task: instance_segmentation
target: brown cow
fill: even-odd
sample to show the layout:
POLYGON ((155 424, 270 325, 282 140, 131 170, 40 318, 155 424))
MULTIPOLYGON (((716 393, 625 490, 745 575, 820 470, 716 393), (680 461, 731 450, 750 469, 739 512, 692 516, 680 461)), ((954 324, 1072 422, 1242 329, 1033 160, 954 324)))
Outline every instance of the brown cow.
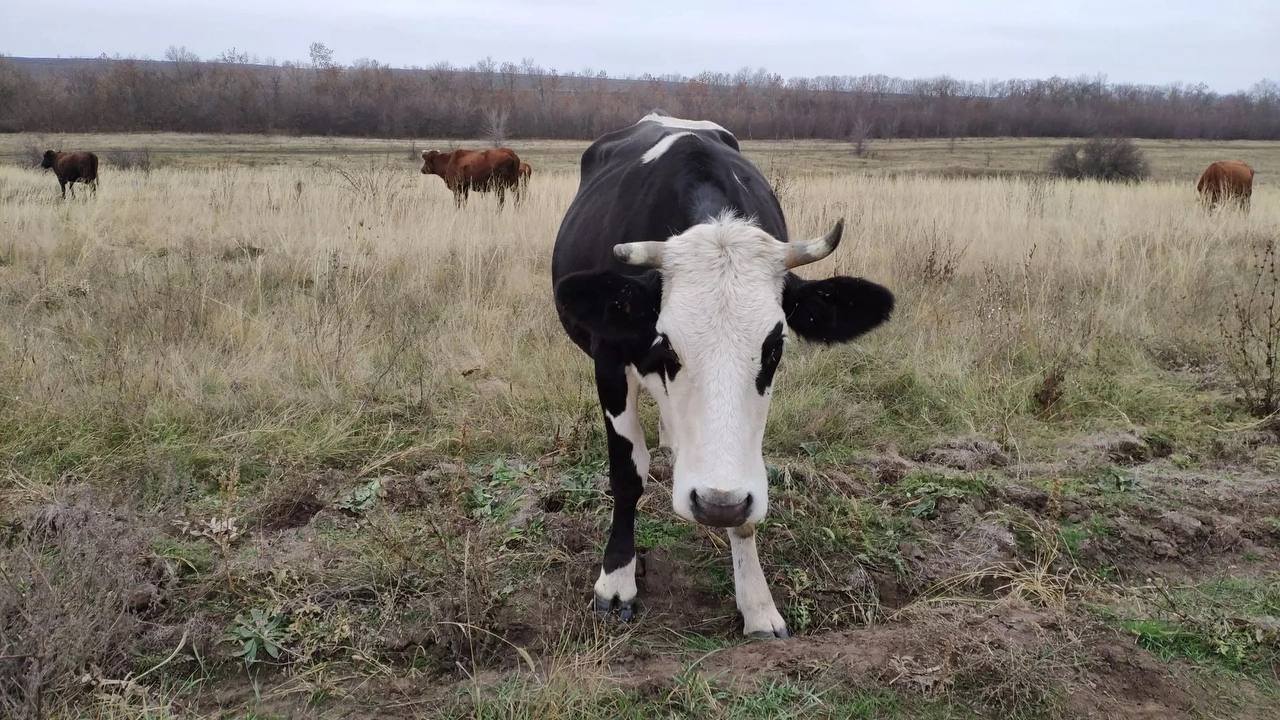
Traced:
POLYGON ((456 204, 460 207, 465 203, 471 190, 479 192, 497 191, 499 207, 504 206, 506 190, 518 191, 520 160, 514 152, 506 147, 480 151, 460 150, 444 153, 432 150, 422 153, 424 162, 421 173, 440 175, 449 189, 453 192, 456 204))
POLYGON ((521 200, 526 190, 531 179, 532 172, 532 168, 527 162, 521 161, 519 165, 518 176, 519 183, 517 189, 517 201, 521 200))
POLYGON ((1234 200, 1244 212, 1249 209, 1254 173, 1253 169, 1242 160, 1214 161, 1202 174, 1197 184, 1198 192, 1211 210, 1223 201, 1234 200))
POLYGON ((72 184, 72 195, 74 199, 74 183, 78 181, 84 183, 90 187, 95 194, 98 186, 98 157, 92 152, 56 152, 52 150, 46 150, 40 167, 53 170, 61 186, 63 199, 66 198, 67 185, 72 184))

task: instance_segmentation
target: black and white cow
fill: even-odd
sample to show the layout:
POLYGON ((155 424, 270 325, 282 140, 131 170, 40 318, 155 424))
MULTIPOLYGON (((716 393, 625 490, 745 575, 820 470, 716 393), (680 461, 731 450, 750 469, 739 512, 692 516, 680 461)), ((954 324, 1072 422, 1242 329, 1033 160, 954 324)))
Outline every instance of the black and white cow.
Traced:
POLYGON ((789 332, 823 343, 845 342, 885 322, 892 310, 894 296, 881 286, 859 278, 837 277, 819 281, 802 280, 788 270, 827 257, 840 242, 842 221, 823 237, 791 244, 779 202, 761 173, 741 155, 734 135, 713 122, 683 120, 655 113, 595 141, 582 156, 580 187, 562 223, 554 249, 552 270, 557 310, 568 335, 593 359, 599 399, 604 411, 614 508, 612 526, 595 591, 595 609, 606 613, 616 606, 623 620, 631 619, 637 591, 633 520, 651 459, 636 409, 641 385, 656 399, 660 416, 659 441, 674 452, 672 503, 678 516, 707 525, 729 528, 737 602, 747 636, 786 637, 789 633, 767 586, 756 550, 755 527, 767 514, 768 490, 762 444, 773 379, 789 332))

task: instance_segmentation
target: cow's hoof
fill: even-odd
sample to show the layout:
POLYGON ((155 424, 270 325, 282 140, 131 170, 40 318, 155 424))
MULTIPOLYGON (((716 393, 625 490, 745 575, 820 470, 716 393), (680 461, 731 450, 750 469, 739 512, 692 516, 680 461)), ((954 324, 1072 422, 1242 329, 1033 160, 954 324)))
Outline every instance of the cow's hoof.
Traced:
POLYGON ((791 635, 785 626, 782 629, 774 631, 758 631, 747 634, 749 638, 755 640, 764 640, 787 639, 791 637, 791 635))
POLYGON ((619 619, 624 622, 629 622, 634 619, 637 611, 637 606, 634 600, 628 601, 621 601, 615 596, 611 598, 604 598, 599 596, 595 596, 593 606, 595 613, 602 616, 610 615, 616 606, 619 619))

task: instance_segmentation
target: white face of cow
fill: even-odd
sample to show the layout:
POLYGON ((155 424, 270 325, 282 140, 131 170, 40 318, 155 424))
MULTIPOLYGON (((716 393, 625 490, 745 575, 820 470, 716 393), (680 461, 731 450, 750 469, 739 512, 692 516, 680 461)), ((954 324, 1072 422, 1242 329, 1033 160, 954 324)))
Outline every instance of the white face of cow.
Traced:
POLYGON ((762 444, 770 402, 772 378, 781 354, 787 327, 781 302, 788 246, 744 220, 728 217, 692 228, 664 243, 662 263, 663 289, 655 345, 667 345, 666 362, 640 369, 643 383, 659 403, 665 442, 674 449, 673 505, 676 513, 687 519, 718 526, 754 525, 764 518, 768 507, 768 491, 762 444))

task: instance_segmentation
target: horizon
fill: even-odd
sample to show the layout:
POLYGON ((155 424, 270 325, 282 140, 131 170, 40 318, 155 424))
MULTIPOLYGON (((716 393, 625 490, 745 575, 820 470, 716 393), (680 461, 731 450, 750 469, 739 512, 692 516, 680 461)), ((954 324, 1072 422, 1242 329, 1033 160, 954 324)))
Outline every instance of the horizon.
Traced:
POLYGON ((1112 85, 1201 86, 1223 95, 1250 90, 1280 66, 1280 5, 1261 0, 1243 0, 1229 15, 1187 0, 1165 3, 1143 0, 1118 6, 1099 0, 1031 8, 998 0, 987 0, 958 12, 934 0, 909 8, 802 0, 791 13, 779 17, 766 2, 719 0, 654 16, 643 8, 619 8, 605 15, 576 0, 560 0, 534 8, 515 0, 496 0, 480 9, 407 3, 402 0, 370 0, 358 14, 330 1, 279 0, 271 4, 201 0, 175 8, 150 0, 124 0, 106 9, 86 0, 65 2, 57 23, 49 23, 46 3, 13 0, 0 10, 0 53, 24 58, 162 60, 169 47, 185 48, 207 62, 232 49, 268 63, 306 62, 310 42, 321 42, 333 50, 335 64, 346 66, 372 61, 394 68, 429 68, 445 63, 462 70, 486 58, 518 64, 527 58, 561 74, 603 71, 609 78, 736 73, 744 68, 764 68, 785 78, 832 76, 884 76, 908 80, 946 77, 969 83, 1058 78, 1099 78, 1112 85))
MULTIPOLYGON (((1247 95, 1258 91, 1273 92, 1280 90, 1280 80, 1264 75, 1235 90, 1220 90, 1203 83, 1195 83, 1177 80, 1164 83, 1146 83, 1121 81, 1099 74, 1091 75, 1027 77, 1011 76, 978 80, 946 74, 931 76, 909 76, 878 74, 846 75, 784 75, 766 67, 746 67, 731 71, 704 70, 686 74, 625 74, 608 72, 601 68, 605 79, 620 81, 645 81, 651 79, 669 82, 690 81, 707 74, 734 76, 741 72, 777 75, 785 83, 794 80, 810 80, 829 77, 857 79, 878 78, 909 83, 948 80, 964 85, 996 84, 1010 82, 1043 82, 1054 80, 1099 82, 1108 87, 1167 88, 1203 88, 1218 96, 1247 95)), ((373 63, 379 68, 412 72, 484 72, 478 65, 487 61, 493 62, 493 72, 503 72, 502 67, 509 63, 515 66, 517 75, 529 75, 531 70, 546 73, 556 72, 562 77, 588 77, 583 71, 542 66, 533 58, 524 58, 519 62, 495 58, 482 58, 467 65, 446 61, 425 65, 391 65, 372 58, 359 58, 345 63, 335 59, 331 66, 340 69, 359 69, 373 63)), ((263 57, 234 48, 223 51, 241 53, 238 58, 193 56, 184 58, 189 61, 210 64, 233 65, 239 64, 266 68, 315 67, 309 59, 263 57)), ((174 63, 173 58, 120 54, 31 56, 11 54, 0 50, 0 60, 174 63)), ((186 46, 169 49, 191 52, 186 46)))

